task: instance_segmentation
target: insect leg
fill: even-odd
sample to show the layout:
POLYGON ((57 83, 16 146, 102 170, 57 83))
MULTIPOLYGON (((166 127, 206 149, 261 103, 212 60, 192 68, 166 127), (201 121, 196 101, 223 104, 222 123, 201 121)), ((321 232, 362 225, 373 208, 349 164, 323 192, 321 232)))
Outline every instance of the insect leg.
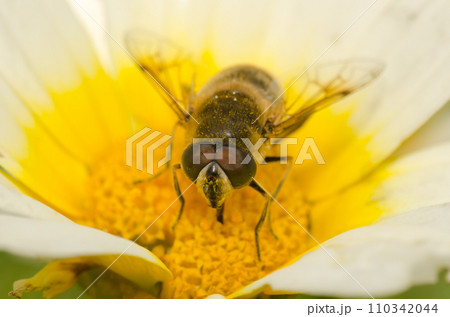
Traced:
POLYGON ((180 219, 184 208, 185 202, 185 200, 180 189, 177 176, 177 170, 181 168, 181 164, 177 164, 173 166, 173 173, 174 187, 177 194, 179 200, 181 204, 180 207, 178 215, 176 220, 172 227, 172 230, 174 230, 180 219))
POLYGON ((266 202, 263 211, 259 220, 255 228, 255 237, 256 245, 258 260, 261 261, 260 253, 259 236, 259 232, 263 224, 267 214, 269 214, 269 228, 272 235, 277 239, 279 238, 274 234, 273 229, 271 225, 270 218, 270 206, 273 200, 279 192, 291 168, 293 162, 292 157, 265 157, 266 162, 275 162, 284 160, 288 160, 288 166, 274 193, 271 195, 257 182, 254 179, 249 185, 260 193, 266 198, 266 202))
MULTIPOLYGON (((167 162, 162 170, 157 173, 156 174, 144 179, 134 181, 133 184, 135 185, 151 181, 151 180, 155 179, 169 170, 170 166, 170 162, 171 161, 167 162)), ((173 146, 175 133, 176 129, 180 122, 181 121, 177 121, 174 126, 171 133, 172 137, 170 141, 169 146, 170 153, 171 153, 173 146)))
POLYGON ((293 160, 291 156, 286 156, 288 157, 266 157, 265 160, 268 163, 278 162, 283 161, 287 161, 288 166, 287 167, 275 191, 272 195, 272 197, 270 200, 268 208, 268 220, 269 228, 271 233, 275 239, 279 239, 278 238, 274 232, 272 225, 271 218, 271 211, 270 204, 272 201, 278 194, 281 189, 288 174, 292 166, 293 160))
POLYGON ((258 183, 254 180, 250 183, 250 186, 259 192, 265 197, 266 197, 266 202, 263 211, 259 220, 255 228, 255 237, 257 256, 259 261, 261 261, 260 251, 259 236, 259 232, 263 224, 266 217, 269 199, 270 199, 270 194, 258 183))

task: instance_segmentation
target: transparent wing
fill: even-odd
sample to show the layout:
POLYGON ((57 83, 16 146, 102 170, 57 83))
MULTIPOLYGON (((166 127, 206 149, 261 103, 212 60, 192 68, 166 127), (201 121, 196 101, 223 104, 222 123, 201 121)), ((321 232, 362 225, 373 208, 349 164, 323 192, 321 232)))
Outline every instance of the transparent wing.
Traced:
POLYGON ((372 60, 365 60, 364 59, 321 64, 308 70, 293 86, 293 93, 287 94, 286 111, 281 122, 267 129, 269 136, 274 136, 281 137, 286 136, 300 128, 311 115, 331 105, 369 83, 381 73, 384 67, 383 63, 372 60))
POLYGON ((186 118, 189 114, 187 107, 189 103, 189 99, 193 92, 194 67, 189 59, 177 45, 150 32, 139 30, 134 30, 127 34, 125 40, 126 46, 136 63, 143 71, 155 89, 178 116, 181 120, 186 118))

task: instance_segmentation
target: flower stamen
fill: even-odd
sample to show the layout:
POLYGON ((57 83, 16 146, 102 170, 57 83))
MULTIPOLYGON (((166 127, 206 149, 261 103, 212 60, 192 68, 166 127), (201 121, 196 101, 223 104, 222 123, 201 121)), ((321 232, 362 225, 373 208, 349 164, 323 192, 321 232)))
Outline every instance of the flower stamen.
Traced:
MULTIPOLYGON (((272 225, 278 237, 277 241, 270 232, 268 225, 265 223, 260 233, 261 255, 262 261, 257 260, 254 231, 264 205, 264 198, 250 187, 236 191, 226 202, 224 224, 217 222, 215 210, 208 207, 206 201, 193 189, 185 193, 186 207, 179 223, 173 232, 172 225, 176 218, 179 206, 175 204, 148 229, 136 242, 147 248, 160 258, 173 273, 174 278, 163 285, 161 296, 169 298, 203 298, 213 294, 230 294, 256 280, 281 267, 307 249, 306 233, 283 211, 276 205, 272 206, 272 225)), ((176 198, 170 173, 166 173, 151 181, 136 185, 134 180, 146 178, 145 174, 125 165, 120 153, 103 158, 93 170, 87 185, 89 197, 85 203, 85 213, 76 221, 131 240, 136 239, 176 198)), ((279 200, 284 202, 291 213, 307 227, 306 208, 297 190, 285 187, 280 193, 279 200)), ((258 176, 263 183, 281 174, 278 168, 271 167, 269 172, 262 171, 258 176)), ((180 181, 182 188, 186 188, 190 181, 181 176, 180 181)))

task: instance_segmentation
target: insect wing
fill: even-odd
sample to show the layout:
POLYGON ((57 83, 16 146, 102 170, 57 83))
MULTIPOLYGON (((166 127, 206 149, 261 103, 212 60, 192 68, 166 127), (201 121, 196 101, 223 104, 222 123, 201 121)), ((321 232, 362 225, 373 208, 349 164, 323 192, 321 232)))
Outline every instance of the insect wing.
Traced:
POLYGON ((189 97, 193 92, 193 83, 194 67, 187 56, 183 52, 176 44, 145 31, 134 31, 128 33, 126 37, 126 46, 136 63, 146 75, 152 85, 181 120, 188 116, 187 106, 189 102, 189 97))
POLYGON ((378 61, 370 60, 350 60, 352 61, 337 62, 321 64, 309 70, 294 82, 295 97, 292 92, 287 97, 286 113, 281 122, 272 127, 268 135, 280 137, 286 136, 293 132, 302 126, 305 121, 313 114, 331 105, 357 90, 368 84, 378 76, 383 69, 384 65, 378 61))

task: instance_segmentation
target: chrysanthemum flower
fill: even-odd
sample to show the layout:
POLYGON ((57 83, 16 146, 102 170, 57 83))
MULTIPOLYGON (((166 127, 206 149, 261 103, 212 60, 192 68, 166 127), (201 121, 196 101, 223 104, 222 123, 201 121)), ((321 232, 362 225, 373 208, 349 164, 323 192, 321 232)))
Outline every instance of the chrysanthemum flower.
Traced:
MULTIPOLYGON (((171 228, 179 208, 170 172, 138 185, 133 183, 147 175, 125 165, 125 140, 145 126, 170 134, 176 118, 123 49, 128 32, 144 28, 176 44, 210 67, 196 74, 199 84, 227 65, 252 63, 270 71, 287 87, 291 78, 299 74, 370 5, 368 1, 208 1, 109 1, 101 5, 103 19, 82 2, 44 1, 2 1, 0 15, 0 163, 3 176, 0 189, 0 249, 17 255, 49 261, 35 276, 15 282, 12 295, 20 297, 25 292, 44 289, 44 297, 53 297, 80 283, 89 297, 147 297, 203 298, 216 294, 232 297, 302 293, 329 296, 383 297, 399 293, 414 285, 435 282, 441 269, 450 268, 450 142, 439 130, 419 129, 444 106, 450 95, 449 5, 443 1, 395 1, 375 3, 323 56, 323 60, 372 56, 387 65, 383 73, 374 83, 341 102, 313 116, 295 136, 300 140, 313 136, 326 162, 325 166, 309 162, 294 167, 272 209, 272 225, 280 239, 276 240, 265 226, 261 232, 262 261, 258 261, 255 251, 254 230, 265 200, 247 187, 235 192, 226 205, 224 225, 216 221, 214 212, 192 186, 186 192, 186 209, 174 232, 171 228)), ((282 167, 261 168, 256 178, 270 189, 274 178, 282 172, 282 167)), ((427 126, 449 122, 448 115, 427 126)), ((191 183, 180 175, 182 189, 191 183)))

